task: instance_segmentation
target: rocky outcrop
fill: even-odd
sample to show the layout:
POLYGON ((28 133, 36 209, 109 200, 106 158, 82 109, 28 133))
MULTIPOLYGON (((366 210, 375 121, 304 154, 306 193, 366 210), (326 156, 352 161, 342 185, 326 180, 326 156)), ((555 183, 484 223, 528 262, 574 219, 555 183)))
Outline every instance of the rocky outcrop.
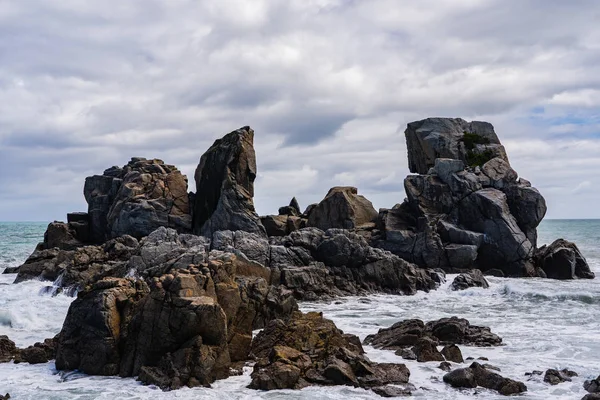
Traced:
POLYGON ((527 387, 524 383, 507 378, 489 370, 475 361, 468 368, 456 369, 444 375, 443 380, 447 383, 456 388, 474 388, 478 386, 497 391, 502 395, 511 395, 521 393, 527 391, 527 387))
POLYGON ((34 364, 46 363, 50 360, 55 358, 56 350, 56 338, 52 339, 47 339, 43 342, 39 342, 25 348, 17 348, 14 342, 5 335, 1 335, 0 338, 0 363, 14 361, 14 363, 20 363, 24 362, 34 364))
POLYGON ((572 380, 571 378, 579 375, 575 372, 567 369, 559 370, 553 369, 549 369, 545 372, 543 380, 548 383, 552 385, 556 385, 560 383, 567 382, 571 382, 572 380))
POLYGON ((254 182, 257 174, 255 152, 253 147, 254 131, 246 126, 232 132, 217 140, 202 156, 195 172, 196 190, 193 221, 193 230, 195 234, 211 237, 214 232, 221 230, 240 230, 263 235, 267 235, 253 206, 254 182))
POLYGON ((175 167, 157 159, 149 160, 137 156, 122 168, 113 167, 106 170, 103 175, 97 175, 86 178, 84 192, 88 207, 90 238, 93 243, 102 243, 109 239, 128 234, 139 239, 149 234, 161 226, 173 228, 181 232, 188 232, 191 228, 190 206, 187 190, 187 178, 175 167))
POLYGON ((424 120, 409 123, 405 132, 407 142, 409 166, 410 172, 421 174, 427 174, 429 169, 434 166, 435 160, 439 158, 445 158, 459 160, 467 165, 477 160, 478 156, 499 157, 507 162, 506 153, 497 136, 492 125, 486 122, 475 121, 469 122, 459 118, 428 118, 424 120))
POLYGON ((536 251, 535 258, 536 264, 545 274, 548 278, 559 279, 575 279, 579 278, 592 279, 596 276, 591 270, 586 260, 575 244, 563 239, 559 239, 548 245, 544 245, 536 251))
POLYGON ((480 270, 476 269, 465 273, 459 274, 453 281, 451 285, 451 289, 455 291, 460 290, 464 290, 468 288, 473 287, 489 288, 489 284, 483 275, 480 270))
POLYGON ((261 328, 271 319, 288 317, 297 307, 295 300, 284 288, 269 285, 270 270, 241 256, 215 250, 206 253, 204 238, 188 235, 178 235, 175 231, 162 228, 142 241, 139 253, 131 262, 138 274, 145 276, 149 286, 143 280, 131 278, 109 278, 98 281, 80 293, 70 308, 58 340, 56 364, 58 369, 78 369, 88 374, 103 375, 138 376, 142 382, 166 389, 174 389, 184 386, 210 385, 214 380, 228 377, 234 362, 247 360, 253 330, 261 328))
POLYGON ((356 336, 342 333, 330 320, 324 319, 320 313, 295 313, 289 321, 273 320, 256 337, 252 343, 252 354, 257 360, 252 373, 250 388, 264 390, 287 389, 297 389, 312 385, 346 385, 367 388, 381 387, 390 384, 407 384, 410 373, 404 364, 374 363, 366 358, 359 340, 356 336))
POLYGON ((537 243, 536 228, 546 213, 546 204, 541 194, 511 168, 504 150, 492 126, 484 122, 467 122, 460 119, 431 118, 409 124, 406 133, 410 170, 419 174, 407 176, 404 183, 407 200, 391 209, 381 209, 377 222, 379 233, 372 238, 373 245, 389 250, 403 258, 424 267, 441 268, 449 272, 461 272, 473 269, 502 271, 505 276, 544 276, 543 271, 535 266, 533 258, 537 243))
POLYGON ((488 327, 475 326, 470 324, 468 320, 456 317, 444 318, 426 323, 418 319, 413 319, 401 321, 393 325, 389 328, 380 329, 377 334, 369 335, 365 338, 364 343, 379 349, 397 350, 408 347, 415 346, 418 342, 424 338, 431 340, 436 344, 459 344, 479 346, 497 346, 502 343, 502 339, 498 336, 492 333, 488 327))
POLYGON ((4 335, 0 335, 0 363, 8 362, 14 359, 18 354, 19 350, 16 346, 14 342, 7 337, 9 336, 4 335))
POLYGON ((365 224, 375 222, 378 215, 371 202, 363 196, 359 195, 356 187, 335 187, 330 189, 324 199, 309 211, 307 226, 314 227, 324 230, 332 228, 347 229, 353 229, 365 224))

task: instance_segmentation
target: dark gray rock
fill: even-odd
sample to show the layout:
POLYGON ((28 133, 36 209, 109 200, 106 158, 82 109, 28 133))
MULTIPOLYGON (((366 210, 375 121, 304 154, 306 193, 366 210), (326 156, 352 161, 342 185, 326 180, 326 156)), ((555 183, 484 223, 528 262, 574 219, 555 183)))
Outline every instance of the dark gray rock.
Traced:
POLYGON ((591 270, 586 260, 574 243, 561 239, 559 239, 548 246, 544 246, 537 250, 535 257, 537 267, 544 271, 548 278, 557 279, 575 279, 579 278, 592 279, 596 276, 591 270))
POLYGON ((489 285, 487 281, 480 270, 476 269, 468 272, 459 274, 453 281, 451 285, 451 290, 464 290, 468 288, 473 287, 489 288, 489 285))
POLYGON ((578 374, 573 371, 566 369, 560 370, 552 369, 548 369, 544 375, 544 381, 552 385, 556 385, 560 383, 566 382, 570 382, 574 376, 578 376, 578 374))
POLYGON ((427 337, 423 337, 418 340, 415 344, 412 349, 414 353, 417 357, 418 362, 444 361, 444 357, 437 349, 437 341, 431 339, 427 337))
POLYGON ((511 395, 521 393, 527 391, 527 387, 524 383, 503 377, 496 373, 490 371, 478 363, 474 362, 467 368, 457 369, 444 375, 443 380, 452 386, 458 388, 474 388, 479 386, 497 391, 503 395, 511 395))
POLYGON ((464 361, 462 354, 462 353, 459 347, 453 344, 449 344, 451 345, 446 345, 441 351, 441 353, 447 361, 449 361, 457 363, 463 363, 464 361))
POLYGON ((436 158, 446 158, 460 160, 468 165, 470 161, 468 155, 469 150, 478 152, 490 151, 493 155, 507 160, 506 153, 497 136, 492 125, 486 122, 473 121, 468 122, 458 118, 429 118, 424 120, 409 123, 405 132, 408 151, 409 168, 412 173, 427 174, 430 168, 434 167, 436 158), (481 144, 473 143, 474 149, 469 149, 469 144, 465 142, 465 133, 474 134, 481 138, 481 144))
POLYGON ((584 383, 584 389, 589 392, 592 393, 596 393, 600 394, 600 377, 599 375, 596 379, 588 380, 587 379, 584 383))
POLYGON ((196 234, 212 237, 213 233, 220 230, 239 230, 266 236, 266 232, 260 221, 253 204, 254 186, 257 171, 256 166, 255 152, 253 147, 254 131, 246 126, 232 132, 217 140, 202 156, 195 173, 196 193, 194 208, 193 231, 196 234))

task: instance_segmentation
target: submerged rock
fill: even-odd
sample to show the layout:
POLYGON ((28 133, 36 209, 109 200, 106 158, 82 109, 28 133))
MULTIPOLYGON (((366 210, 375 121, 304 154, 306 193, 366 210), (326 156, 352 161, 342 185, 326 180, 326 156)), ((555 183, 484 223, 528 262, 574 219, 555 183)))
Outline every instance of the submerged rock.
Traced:
POLYGON ((487 281, 484 277, 481 271, 476 269, 466 273, 462 273, 456 277, 453 281, 451 285, 451 289, 455 291, 460 290, 464 290, 468 288, 473 287, 489 288, 489 285, 487 281))
POLYGON ((600 395, 600 374, 596 379, 590 380, 586 380, 583 385, 585 390, 591 393, 599 393, 600 395))
POLYGON ((343 333, 330 320, 324 319, 320 313, 295 313, 289 321, 273 320, 252 341, 252 354, 258 360, 251 375, 252 381, 249 388, 264 390, 285 389, 297 389, 311 385, 345 385, 368 388, 379 387, 389 384, 404 384, 408 382, 410 373, 404 364, 374 363, 367 359, 357 337, 343 333))
POLYGON ((197 234, 212 237, 213 233, 220 230, 240 230, 265 236, 266 233, 255 210, 253 202, 254 190, 254 182, 257 173, 254 146, 253 148, 254 131, 247 126, 232 132, 217 140, 202 156, 195 172, 196 190, 193 223, 193 232, 197 234))
POLYGON ((488 370, 483 366, 478 363, 474 362, 468 368, 456 369, 444 375, 443 380, 452 386, 458 388, 474 388, 479 386, 497 391, 503 395, 509 395, 521 393, 527 391, 527 387, 524 383, 507 378, 488 370))

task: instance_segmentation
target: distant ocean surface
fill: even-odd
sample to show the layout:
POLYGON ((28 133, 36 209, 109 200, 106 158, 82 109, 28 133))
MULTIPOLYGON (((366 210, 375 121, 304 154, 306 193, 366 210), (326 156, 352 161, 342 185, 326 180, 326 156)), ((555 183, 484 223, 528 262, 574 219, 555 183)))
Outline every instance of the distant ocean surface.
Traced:
MULTIPOLYGON (((448 282, 435 292, 406 296, 379 295, 341 298, 329 303, 301 303, 302 311, 321 311, 344 331, 363 337, 403 319, 418 318, 426 321, 454 315, 468 319, 471 323, 488 326, 502 337, 505 345, 497 348, 480 348, 461 346, 464 357, 487 357, 492 365, 501 368, 501 375, 526 382, 529 390, 521 399, 580 399, 584 396, 583 381, 600 375, 600 220, 546 220, 538 228, 540 245, 561 237, 577 243, 598 278, 594 280, 560 281, 541 279, 519 279, 489 278, 490 289, 475 288, 453 293, 448 287, 454 276, 448 276, 448 282), (541 376, 528 381, 524 373, 549 368, 568 368, 580 374, 573 381, 553 386, 544 383, 541 376)), ((75 372, 56 372, 53 361, 42 365, 16 364, 0 364, 0 393, 9 392, 13 399, 75 399, 79 400, 98 399, 322 399, 340 400, 377 398, 372 392, 348 387, 313 387, 298 391, 259 392, 248 389, 250 367, 244 375, 216 382, 211 389, 200 388, 163 392, 156 388, 143 386, 134 380, 111 377, 91 377, 75 372)), ((59 333, 72 298, 62 295, 51 297, 39 293, 49 282, 30 281, 12 285, 15 275, 0 275, 0 335, 8 335, 21 348, 59 333)), ((446 386, 442 381, 443 372, 436 368, 439 363, 420 363, 403 360, 391 351, 376 350, 366 346, 367 354, 372 360, 406 363, 411 372, 410 382, 417 387, 412 397, 416 399, 473 399, 473 393, 484 399, 506 399, 494 392, 479 388, 460 391, 446 386)), ((7 267, 20 265, 42 239, 47 223, 0 223, 0 273, 7 267)))

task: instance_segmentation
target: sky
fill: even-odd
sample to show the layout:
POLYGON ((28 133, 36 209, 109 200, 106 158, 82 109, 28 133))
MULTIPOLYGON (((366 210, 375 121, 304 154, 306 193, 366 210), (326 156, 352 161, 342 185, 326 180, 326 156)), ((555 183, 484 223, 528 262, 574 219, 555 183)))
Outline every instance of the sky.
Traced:
POLYGON ((260 215, 275 213, 295 195, 302 208, 323 198, 331 186, 353 185, 377 207, 389 208, 404 200, 403 180, 408 173, 404 131, 408 122, 435 116, 492 122, 514 169, 542 192, 548 204, 547 218, 600 218, 600 2, 593 0, 260 0, 244 1, 152 0, 104 1, 72 0, 0 0, 0 221, 38 221, 65 220, 67 212, 87 210, 82 188, 86 176, 101 174, 109 166, 126 164, 131 157, 159 158, 185 172, 194 188, 193 173, 200 157, 216 138, 247 124, 254 128, 258 173, 255 185, 255 205, 260 215))

